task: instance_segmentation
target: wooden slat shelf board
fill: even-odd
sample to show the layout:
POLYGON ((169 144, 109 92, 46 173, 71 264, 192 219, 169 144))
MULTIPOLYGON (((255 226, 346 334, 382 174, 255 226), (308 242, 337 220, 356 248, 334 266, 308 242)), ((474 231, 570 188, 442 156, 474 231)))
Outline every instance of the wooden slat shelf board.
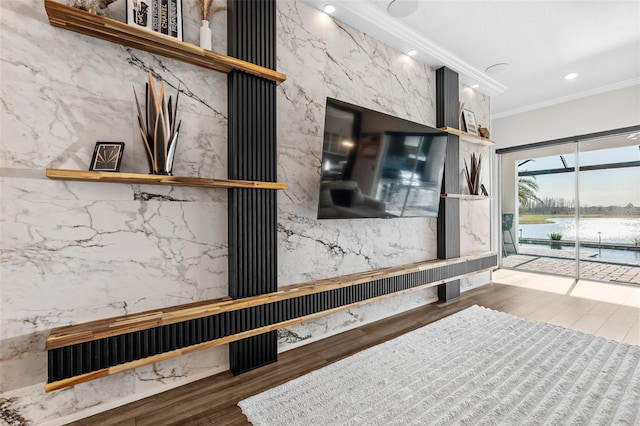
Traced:
POLYGON ((440 198, 454 198, 470 200, 489 200, 493 198, 494 197, 481 195, 461 194, 452 194, 448 193, 450 194, 441 194, 440 198))
POLYGON ((241 188, 272 189, 279 190, 287 188, 287 184, 276 182, 267 182, 236 180, 230 180, 190 177, 130 173, 114 172, 83 171, 77 170, 54 169, 49 168, 45 170, 47 177, 54 180, 66 180, 118 183, 157 185, 188 186, 195 187, 218 188, 241 188))
MULTIPOLYGON (((307 295, 360 284, 377 279, 387 278, 409 273, 416 272, 447 265, 458 264, 497 254, 493 252, 486 252, 447 260, 437 259, 325 279, 282 287, 276 292, 240 299, 223 298, 175 306, 167 308, 88 322, 53 329, 46 343, 46 349, 52 349, 132 332, 204 317, 230 311, 257 306, 307 295)), ((371 299, 359 303, 371 303, 371 299)), ((294 323, 287 322, 283 327, 294 323)), ((389 298, 400 293, 393 293, 389 298)), ((326 315, 327 311, 318 314, 326 315)))
POLYGON ((461 139, 467 141, 467 142, 492 146, 496 144, 496 142, 490 139, 477 136, 455 128, 451 127, 441 127, 440 129, 452 134, 458 135, 461 139))
POLYGON ((433 282, 394 293, 384 295, 331 309, 258 328, 217 339, 200 343, 183 348, 155 355, 105 368, 92 372, 45 384, 45 391, 50 392, 119 373, 184 355, 201 350, 230 343, 271 331, 291 326, 327 315, 347 310, 393 297, 435 286, 451 281, 462 278, 462 275, 444 280, 433 282))
POLYGON ((228 56, 216 53, 192 44, 181 41, 171 37, 135 27, 119 21, 87 12, 58 2, 54 0, 44 0, 45 7, 51 25, 116 43, 124 45, 217 71, 227 73, 235 69, 274 81, 278 84, 286 80, 286 76, 279 72, 228 56))

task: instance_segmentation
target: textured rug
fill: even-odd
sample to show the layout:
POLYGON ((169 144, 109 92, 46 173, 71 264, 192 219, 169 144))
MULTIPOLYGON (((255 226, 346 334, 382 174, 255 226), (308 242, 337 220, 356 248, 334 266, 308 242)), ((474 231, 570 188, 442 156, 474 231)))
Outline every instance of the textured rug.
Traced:
POLYGON ((624 344, 548 324, 529 322, 511 315, 475 306, 465 310, 242 401, 238 404, 251 423, 258 425, 568 425, 640 424, 640 346, 624 344))

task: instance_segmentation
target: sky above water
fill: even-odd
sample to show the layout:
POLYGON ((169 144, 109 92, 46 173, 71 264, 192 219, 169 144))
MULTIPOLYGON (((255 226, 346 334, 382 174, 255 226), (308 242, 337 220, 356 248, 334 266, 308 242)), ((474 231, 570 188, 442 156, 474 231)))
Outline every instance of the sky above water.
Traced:
MULTIPOLYGON (((582 171, 579 176, 580 190, 579 198, 581 206, 625 206, 631 203, 635 206, 640 206, 640 167, 635 167, 588 171, 582 171)), ((575 200, 575 173, 560 173, 549 175, 537 175, 536 180, 539 187, 538 195, 541 199, 548 198, 562 198, 566 200, 575 200)), ((624 147, 584 152, 579 153, 580 166, 618 163, 634 161, 640 161, 640 148, 636 145, 624 147)), ((558 169, 565 167, 559 155, 537 158, 522 165, 517 170, 522 171, 526 170, 531 171, 535 170, 558 169)), ((575 155, 572 153, 564 155, 567 167, 575 167, 575 155)))

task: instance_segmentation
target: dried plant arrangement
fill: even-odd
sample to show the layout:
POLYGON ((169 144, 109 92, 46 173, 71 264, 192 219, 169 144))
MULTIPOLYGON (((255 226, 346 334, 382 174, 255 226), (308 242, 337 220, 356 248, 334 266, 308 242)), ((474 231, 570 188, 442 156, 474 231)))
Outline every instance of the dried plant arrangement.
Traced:
POLYGON ((218 11, 227 9, 225 4, 214 4, 212 0, 196 0, 200 11, 200 18, 203 20, 210 21, 210 17, 218 11))
POLYGON ((79 8, 88 12, 100 15, 107 15, 107 7, 117 0, 68 0, 68 4, 73 7, 79 8))
POLYGON ((480 187, 480 178, 482 155, 480 154, 477 158, 475 153, 472 153, 470 161, 471 165, 471 169, 469 169, 466 159, 464 161, 465 167, 464 172, 470 195, 479 195, 480 187))
POLYGON ((178 99, 180 91, 178 86, 174 105, 171 96, 167 96, 166 86, 163 79, 159 92, 157 89, 151 71, 149 71, 146 86, 146 106, 144 116, 134 87, 134 94, 137 106, 139 127, 148 161, 151 174, 162 174, 171 175, 181 121, 176 124, 178 99))

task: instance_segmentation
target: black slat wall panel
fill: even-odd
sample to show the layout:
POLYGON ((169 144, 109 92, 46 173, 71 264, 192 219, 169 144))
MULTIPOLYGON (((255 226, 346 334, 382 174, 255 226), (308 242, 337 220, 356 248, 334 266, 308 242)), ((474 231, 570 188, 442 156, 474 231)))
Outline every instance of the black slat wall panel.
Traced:
MULTIPOLYGON (((49 350, 48 355, 48 383, 155 355, 232 335, 238 333, 283 322, 378 297, 497 266, 497 255, 490 255, 485 257, 452 265, 445 265, 430 269, 387 278, 378 279, 355 285, 241 309, 145 330, 49 350)), ((235 369, 243 369, 248 365, 262 365, 271 362, 270 354, 277 351, 277 332, 272 331, 236 342, 230 349, 235 369)))
MULTIPOLYGON (((229 296, 236 299, 277 291, 277 219, 276 192, 272 190, 240 189, 230 189, 228 214, 229 224, 229 296)), ((233 179, 276 182, 277 178, 276 119, 276 87, 275 82, 238 71, 232 71, 228 76, 229 131, 228 144, 228 178, 233 179)), ((231 0, 227 2, 228 13, 228 55, 275 70, 276 60, 276 0, 231 0)), ((277 360, 276 335, 270 332, 257 338, 252 338, 230 344, 230 357, 231 371, 236 374, 277 360)), ((228 326, 233 334, 250 328, 251 317, 242 316, 228 326)))
MULTIPOLYGON (((460 215, 459 198, 441 198, 437 223, 437 254, 440 259, 452 259, 460 256, 460 215)), ((447 127, 458 128, 459 124, 458 112, 459 96, 459 81, 457 72, 445 67, 441 67, 436 72, 436 127, 447 127)), ((442 193, 459 193, 459 136, 449 134, 448 138, 442 189, 442 193)), ((460 295, 460 279, 439 286, 438 291, 439 300, 446 302, 458 299, 460 295)))

